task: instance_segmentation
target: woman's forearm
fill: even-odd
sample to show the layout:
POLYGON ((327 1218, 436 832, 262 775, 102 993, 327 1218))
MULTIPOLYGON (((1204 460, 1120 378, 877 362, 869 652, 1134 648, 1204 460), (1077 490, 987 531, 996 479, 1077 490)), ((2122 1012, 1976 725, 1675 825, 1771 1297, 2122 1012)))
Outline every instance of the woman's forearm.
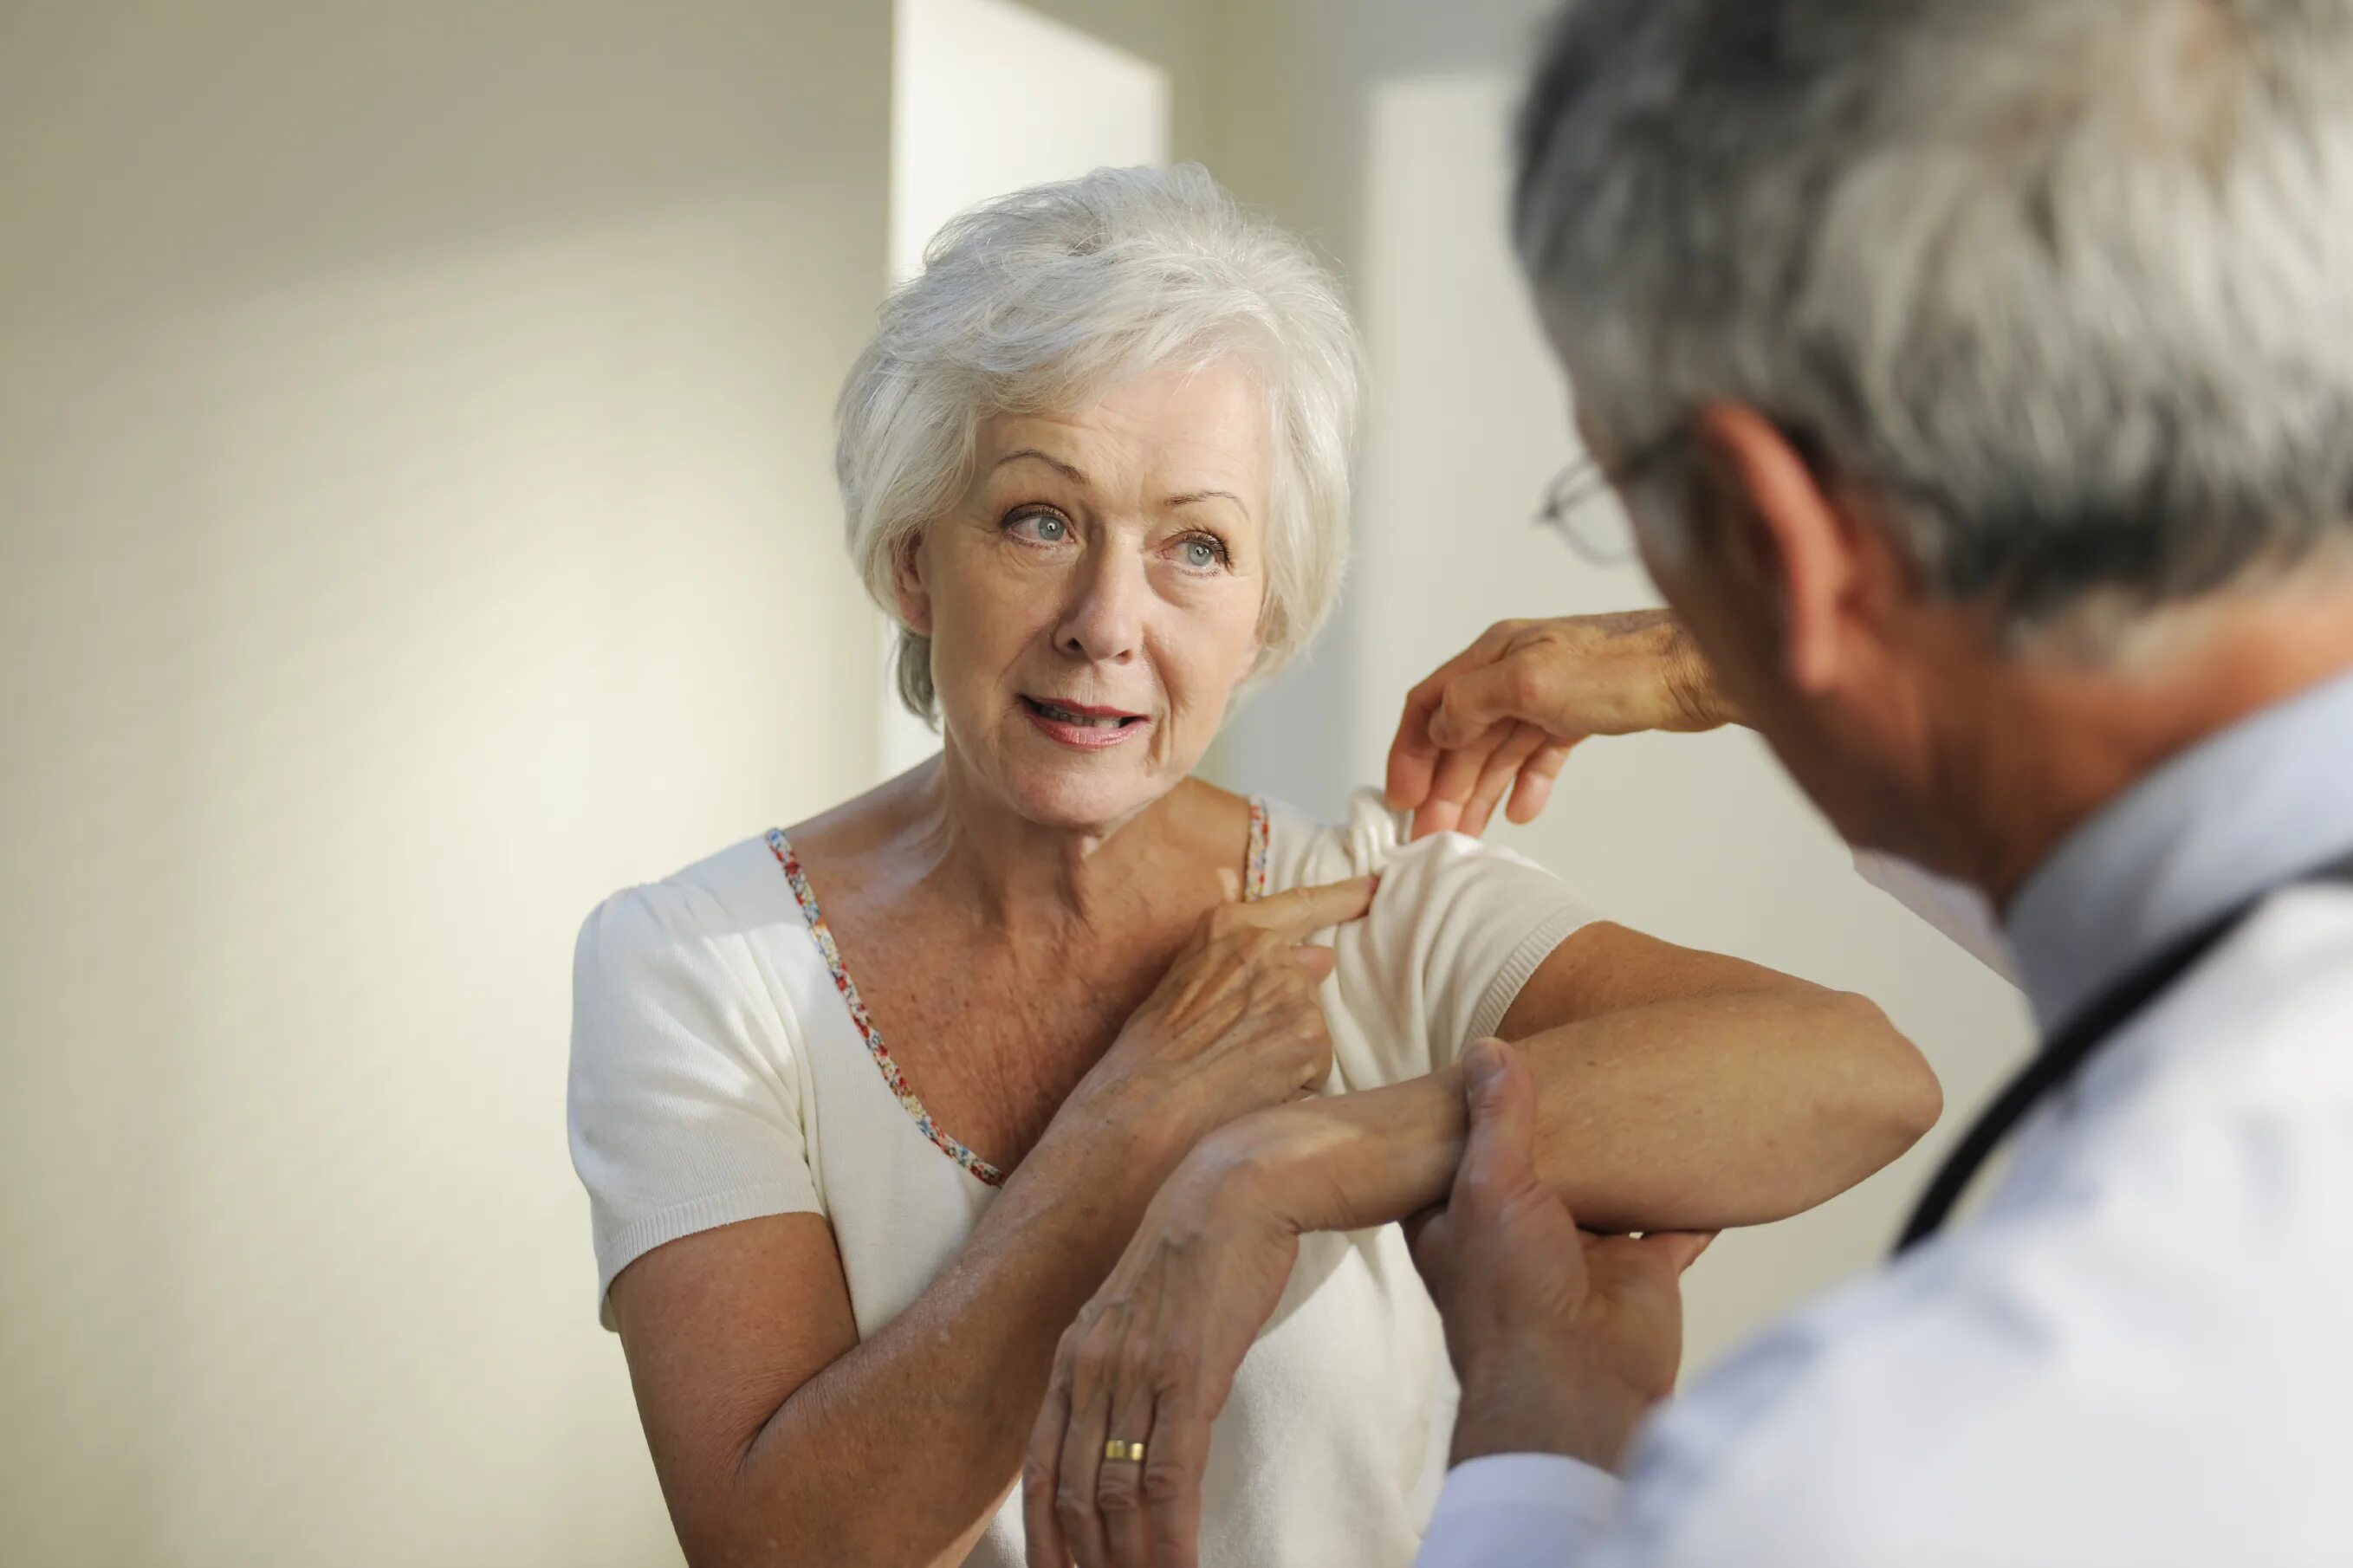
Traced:
POLYGON ((688 1545, 696 1563, 898 1564, 960 1563, 1013 1485, 1062 1329, 1101 1282, 1132 1232, 1141 1199, 1055 1169, 1055 1152, 1042 1146, 1028 1159, 977 1226, 963 1251, 891 1322, 796 1389, 768 1419, 742 1458, 732 1499, 714 1514, 724 1521, 724 1539, 688 1545))
MULTIPOLYGON (((1797 985, 1635 1005, 1519 1041, 1539 1083, 1538 1167, 1585 1226, 1599 1230, 1716 1229, 1780 1219, 1826 1200, 1895 1158, 1936 1120, 1935 1079, 1873 1005, 1850 994, 1797 985)), ((1303 1229, 1351 1229, 1403 1218, 1443 1200, 1461 1148, 1465 1121, 1459 1069, 1382 1089, 1307 1101, 1250 1117, 1215 1138, 1198 1160, 1265 1178, 1251 1183, 1303 1229)))

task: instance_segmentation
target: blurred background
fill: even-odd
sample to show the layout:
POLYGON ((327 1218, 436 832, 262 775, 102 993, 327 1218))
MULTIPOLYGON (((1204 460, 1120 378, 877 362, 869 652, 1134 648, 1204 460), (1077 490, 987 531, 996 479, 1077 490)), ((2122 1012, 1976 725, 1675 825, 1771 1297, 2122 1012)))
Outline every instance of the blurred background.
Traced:
MULTIPOLYGON (((1316 656, 1235 721, 1212 761, 1214 777, 1325 812, 1374 780, 1405 689, 1496 618, 1652 603, 1638 569, 1590 566, 1527 521, 1572 450, 1565 392, 1544 356, 1504 240, 1504 131, 1542 0, 417 0, 397 8, 287 0, 0 5, 0 1556, 12 1564, 659 1564, 677 1561, 614 1341, 596 1328, 586 1202, 567 1165, 563 1110, 572 934, 596 899, 862 789, 932 745, 885 698, 884 627, 844 563, 829 460, 831 401, 883 291, 942 217, 976 198, 1103 163, 1191 159, 1311 240, 1345 276, 1375 370, 1347 607, 1316 656)), ((1546 820, 1506 837, 1628 922, 1871 994, 1926 1047, 1947 1086, 1947 1126, 1889 1173, 1798 1222, 1725 1238, 1690 1279, 1691 1366, 1882 1250, 1943 1142, 2027 1042, 2009 989, 1853 875, 1842 848, 1745 733, 1595 742, 1578 751, 1546 820)))

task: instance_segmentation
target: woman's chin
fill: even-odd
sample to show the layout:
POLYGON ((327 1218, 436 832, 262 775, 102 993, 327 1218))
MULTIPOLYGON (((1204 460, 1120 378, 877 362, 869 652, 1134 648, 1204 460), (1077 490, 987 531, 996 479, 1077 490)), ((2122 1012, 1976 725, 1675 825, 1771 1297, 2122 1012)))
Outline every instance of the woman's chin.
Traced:
POLYGON ((1164 773, 1139 752, 1131 755, 1124 752, 1023 759, 1005 780, 1006 789, 1022 817, 1039 826, 1073 831, 1108 829, 1129 820, 1169 791, 1182 778, 1182 773, 1164 773))
POLYGON ((1022 817, 1041 826, 1074 831, 1108 830, 1134 817, 1163 795, 1174 781, 1148 780, 1123 769, 1117 778, 1072 776, 1082 770, 1064 770, 1031 773, 1016 782, 1012 793, 1022 817))

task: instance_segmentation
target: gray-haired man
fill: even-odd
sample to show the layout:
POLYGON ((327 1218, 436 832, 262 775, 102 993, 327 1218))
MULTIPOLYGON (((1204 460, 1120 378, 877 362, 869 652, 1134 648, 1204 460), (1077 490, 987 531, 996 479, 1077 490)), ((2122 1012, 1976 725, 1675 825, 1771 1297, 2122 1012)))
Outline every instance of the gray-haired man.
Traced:
MULTIPOLYGON (((1583 0, 1552 40, 1523 120, 1516 237, 1548 331, 1576 385, 1580 427, 1632 512, 1651 571, 1735 705, 1849 837, 1972 881, 1996 901, 2048 1042, 2037 1069, 1966 1144, 1973 1162, 2014 1124, 2013 1163, 1978 1215, 1938 1232, 1958 1180, 1942 1182, 1899 1261, 1786 1324, 1634 1431, 1649 1395, 1672 1377, 1679 1238, 1589 1252, 1526 1163, 1526 1076, 1502 1047, 1474 1052, 1473 1137, 1450 1211, 1423 1237, 1465 1392, 1453 1473, 1423 1550, 1426 1565, 2339 1565, 2353 1561, 2343 1476, 2353 1447, 2353 0, 1583 0)), ((1440 740, 1475 752, 1490 721, 1543 718, 1545 653, 1518 650, 1522 693, 1440 740)))

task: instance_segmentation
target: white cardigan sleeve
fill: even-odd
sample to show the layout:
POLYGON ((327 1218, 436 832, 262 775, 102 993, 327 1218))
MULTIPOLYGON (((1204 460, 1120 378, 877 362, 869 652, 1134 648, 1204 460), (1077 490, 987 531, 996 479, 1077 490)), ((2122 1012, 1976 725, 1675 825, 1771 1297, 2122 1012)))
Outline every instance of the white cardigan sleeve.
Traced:
POLYGON ((793 1046, 773 994, 761 984, 742 935, 730 931, 708 892, 672 881, 617 894, 588 917, 576 943, 568 1109, 573 1163, 590 1197, 601 1321, 614 1326, 606 1295, 614 1277, 633 1259, 671 1239, 741 1220, 784 1213, 821 1211, 807 1153, 793 1046))
POLYGON ((1358 1089, 1423 1076, 1455 1063, 1468 1042, 1494 1033, 1521 989, 1565 939, 1599 917, 1552 873, 1507 849, 1458 834, 1440 834, 1408 845, 1398 817, 1384 809, 1377 795, 1365 791, 1352 802, 1348 824, 1336 836, 1342 851, 1334 878, 1379 873, 1382 880, 1368 916, 1338 931, 1333 986, 1338 1012, 1364 1025, 1366 1047, 1380 1059, 1351 1077, 1358 1089))

